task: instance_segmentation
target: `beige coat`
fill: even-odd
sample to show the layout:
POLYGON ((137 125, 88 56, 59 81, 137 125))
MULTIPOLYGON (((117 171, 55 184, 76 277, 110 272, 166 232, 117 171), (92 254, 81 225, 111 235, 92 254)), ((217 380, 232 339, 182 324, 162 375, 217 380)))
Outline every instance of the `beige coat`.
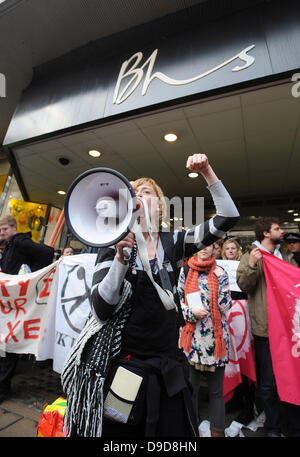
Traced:
MULTIPOLYGON (((255 268, 250 267, 249 262, 250 252, 248 252, 243 255, 237 270, 237 283, 241 290, 248 294, 248 301, 252 332, 255 335, 264 337, 268 337, 267 301, 266 296, 266 283, 263 268, 263 263, 262 259, 260 260, 255 268)), ((283 260, 288 262, 296 266, 298 266, 294 260, 289 258, 287 252, 280 248, 283 260)), ((252 245, 251 250, 258 246, 252 245)))

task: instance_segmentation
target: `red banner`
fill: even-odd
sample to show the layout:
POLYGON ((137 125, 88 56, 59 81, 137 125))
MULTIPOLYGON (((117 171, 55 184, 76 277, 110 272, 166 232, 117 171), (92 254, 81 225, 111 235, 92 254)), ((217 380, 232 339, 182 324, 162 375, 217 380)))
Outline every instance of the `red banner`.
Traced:
POLYGON ((229 352, 229 361, 225 368, 225 372, 223 390, 225 403, 232 397, 234 390, 242 381, 241 375, 247 376, 251 381, 256 382, 255 361, 253 343, 253 337, 251 331, 251 327, 248 309, 248 300, 234 300, 228 315, 228 322, 230 335, 229 352))
POLYGON ((268 330, 273 367, 275 377, 279 396, 282 401, 294 404, 300 406, 300 269, 284 261, 277 258, 273 255, 261 250, 263 255, 264 269, 267 287, 268 330))

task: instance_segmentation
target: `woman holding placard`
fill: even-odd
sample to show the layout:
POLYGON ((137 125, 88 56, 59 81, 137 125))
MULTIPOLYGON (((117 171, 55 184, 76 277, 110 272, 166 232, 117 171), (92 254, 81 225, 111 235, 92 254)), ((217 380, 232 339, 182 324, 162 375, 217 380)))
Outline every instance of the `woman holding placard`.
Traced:
POLYGON ((226 314, 231 305, 228 274, 222 268, 217 266, 213 253, 213 245, 206 247, 190 258, 187 265, 182 269, 180 274, 178 288, 182 303, 183 313, 186 323, 181 332, 180 345, 186 353, 190 366, 190 378, 193 388, 193 398, 197 412, 198 408, 198 397, 200 386, 200 376, 204 371, 207 376, 209 395, 209 412, 211 427, 211 436, 224 436, 225 422, 225 408, 223 394, 223 382, 225 366, 228 361, 229 332, 226 314))

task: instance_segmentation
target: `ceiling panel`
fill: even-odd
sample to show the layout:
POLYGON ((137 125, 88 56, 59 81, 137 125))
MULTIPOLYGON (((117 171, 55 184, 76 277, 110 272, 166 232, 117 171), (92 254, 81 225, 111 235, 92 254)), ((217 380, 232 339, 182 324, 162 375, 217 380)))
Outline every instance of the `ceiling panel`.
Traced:
POLYGON ((294 146, 294 151, 300 151, 300 117, 298 123, 298 124, 295 135, 294 146))
POLYGON ((203 144, 218 141, 229 140, 243 137, 243 126, 240 108, 232 110, 224 111, 211 114, 204 116, 190 118, 189 122, 193 130, 194 134, 200 145, 203 144))
POLYGON ((144 127, 143 132, 149 142, 155 146, 158 150, 168 152, 173 147, 174 149, 178 148, 193 147, 198 147, 193 136, 193 132, 190 126, 188 121, 184 119, 180 120, 169 121, 168 117, 169 116, 165 115, 165 121, 157 125, 153 125, 149 127, 144 127), (176 132, 179 140, 173 143, 169 143, 164 140, 164 135, 171 132, 176 132))
POLYGON ((106 128, 100 127, 93 130, 94 134, 97 138, 101 138, 106 139, 104 138, 132 131, 135 131, 137 127, 134 121, 121 121, 121 122, 106 126, 104 127, 106 128))
POLYGON ((29 150, 33 153, 38 154, 46 152, 52 153, 53 151, 58 150, 62 147, 60 143, 57 141, 50 140, 52 141, 39 142, 35 144, 31 144, 29 150))
POLYGON ((246 172, 247 168, 247 159, 244 138, 240 138, 231 140, 208 143, 203 145, 203 153, 207 154, 210 158, 211 163, 221 171, 225 169, 225 173, 230 170, 238 168, 239 172, 246 172))
MULTIPOLYGON (((142 129, 146 127, 155 126, 159 125, 166 122, 166 111, 163 112, 154 114, 149 114, 140 118, 135 119, 135 124, 138 128, 142 129)), ((167 119, 169 123, 177 121, 183 120, 186 118, 184 110, 182 108, 179 108, 175 109, 171 109, 167 111, 168 115, 167 114, 167 119)))
POLYGON ((241 94, 240 98, 242 106, 261 104, 275 101, 283 98, 290 99, 291 95, 291 90, 294 83, 284 83, 284 84, 273 86, 267 88, 255 89, 255 88, 247 93, 241 94))
POLYGON ((64 148, 60 148, 62 149, 55 151, 54 150, 52 154, 48 152, 42 153, 39 154, 39 158, 43 159, 47 162, 51 163, 56 169, 61 170, 59 169, 63 170, 67 167, 59 162, 59 158, 68 158, 70 161, 67 166, 70 170, 75 168, 84 167, 87 165, 86 161, 84 160, 85 156, 81 157, 74 152, 69 151, 64 148))
POLYGON ((270 102, 244 106, 243 113, 245 132, 246 136, 251 135, 257 135, 280 130, 284 131, 291 130, 295 131, 299 120, 300 110, 300 103, 299 99, 293 98, 292 96, 288 99, 281 99, 270 102))
POLYGON ((252 173, 249 173, 250 191, 252 194, 257 195, 259 190, 260 195, 277 195, 283 191, 284 179, 283 173, 279 170, 271 170, 263 172, 259 169, 252 173), (276 186, 276 194, 274 192, 276 186))
POLYGON ((247 137, 246 144, 247 142, 247 150, 249 162, 249 171, 251 172, 257 170, 265 171, 272 170, 285 170, 288 164, 292 149, 295 133, 293 130, 287 130, 281 129, 278 131, 270 132, 267 134, 252 136, 247 137))
POLYGON ((183 108, 185 115, 189 118, 207 115, 208 114, 217 113, 234 109, 240 108, 240 94, 235 96, 223 97, 216 100, 211 100, 200 103, 195 104, 188 107, 183 108))

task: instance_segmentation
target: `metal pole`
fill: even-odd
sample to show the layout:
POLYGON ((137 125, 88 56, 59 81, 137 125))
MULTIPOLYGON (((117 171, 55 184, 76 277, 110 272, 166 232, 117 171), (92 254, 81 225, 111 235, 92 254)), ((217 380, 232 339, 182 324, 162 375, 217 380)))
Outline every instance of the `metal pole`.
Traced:
POLYGON ((44 242, 46 231, 49 219, 51 208, 51 206, 49 205, 47 205, 46 213, 45 216, 41 233, 40 242, 41 243, 43 244, 44 242))

